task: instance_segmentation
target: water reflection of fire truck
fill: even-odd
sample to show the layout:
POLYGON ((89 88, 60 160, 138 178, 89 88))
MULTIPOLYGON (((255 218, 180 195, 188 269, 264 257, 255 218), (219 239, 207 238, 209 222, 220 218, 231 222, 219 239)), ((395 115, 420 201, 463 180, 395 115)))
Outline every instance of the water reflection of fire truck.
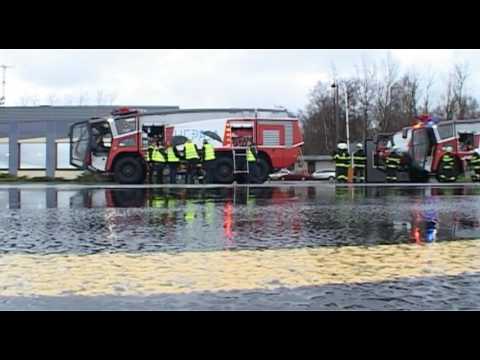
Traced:
POLYGON ((475 148, 480 148, 480 120, 465 120, 443 121, 427 116, 417 118, 417 123, 389 136, 383 134, 376 139, 372 148, 373 154, 368 155, 369 169, 372 173, 376 170, 385 171, 384 161, 393 147, 397 147, 402 155, 402 165, 400 170, 407 173, 409 181, 428 181, 429 177, 438 175, 440 160, 444 153, 444 147, 448 145, 452 146, 455 160, 455 172, 457 176, 466 172, 468 168, 467 160, 471 157, 475 148))

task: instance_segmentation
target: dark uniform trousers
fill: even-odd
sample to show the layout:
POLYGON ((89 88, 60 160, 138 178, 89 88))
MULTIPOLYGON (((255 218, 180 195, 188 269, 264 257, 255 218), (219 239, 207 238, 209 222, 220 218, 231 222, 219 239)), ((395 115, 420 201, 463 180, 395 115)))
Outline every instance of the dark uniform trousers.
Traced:
POLYGON ((334 157, 336 165, 336 181, 342 183, 344 183, 348 181, 348 169, 350 166, 351 158, 348 152, 344 151, 340 151, 342 152, 337 152, 334 157))
POLYGON ((440 181, 447 182, 453 182, 457 179, 455 171, 455 161, 454 157, 450 154, 449 153, 445 153, 440 160, 439 168, 438 173, 438 178, 440 181))
POLYGON ((472 181, 476 182, 480 182, 480 155, 474 154, 472 157, 471 161, 470 159, 470 165, 473 172, 472 177, 472 181))
POLYGON ((365 153, 361 150, 360 150, 354 153, 354 173, 355 181, 358 182, 365 182, 365 174, 366 158, 365 153))
POLYGON ((399 156, 395 154, 392 154, 386 158, 386 181, 389 182, 397 182, 398 180, 397 173, 400 166, 400 164, 401 160, 399 156))
POLYGON ((178 163, 176 162, 171 162, 167 165, 169 166, 169 170, 170 184, 176 184, 177 175, 177 171, 178 163))
POLYGON ((196 173, 197 175, 197 169, 198 159, 189 159, 191 160, 187 160, 187 171, 186 175, 185 184, 194 184, 194 177, 196 173))
POLYGON ((152 162, 150 163, 149 182, 153 184, 153 175, 155 172, 156 176, 156 179, 157 183, 163 184, 163 173, 165 165, 163 162, 152 162))
POLYGON ((203 166, 205 173, 204 183, 213 183, 214 179, 213 180, 214 163, 215 161, 213 160, 203 161, 203 166))

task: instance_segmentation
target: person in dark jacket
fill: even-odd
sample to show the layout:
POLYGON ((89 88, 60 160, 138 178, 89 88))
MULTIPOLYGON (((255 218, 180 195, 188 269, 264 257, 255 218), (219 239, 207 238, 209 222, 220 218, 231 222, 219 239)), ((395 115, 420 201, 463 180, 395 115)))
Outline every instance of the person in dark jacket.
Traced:
POLYGON ((453 154, 453 146, 448 145, 443 148, 444 152, 439 161, 438 176, 438 180, 441 182, 454 182, 457 180, 456 163, 455 158, 453 154))
POLYGON ((171 143, 167 143, 166 156, 167 163, 169 168, 170 184, 176 184, 178 166, 180 162, 180 157, 176 149, 171 143))
POLYGON ((204 183, 212 183, 214 179, 214 166, 216 157, 215 150, 213 145, 209 143, 207 139, 205 139, 203 143, 203 147, 202 158, 203 169, 205 173, 204 183))
POLYGON ((336 169, 336 181, 339 183, 346 183, 348 180, 348 170, 351 164, 351 157, 348 151, 348 145, 342 142, 337 145, 337 150, 333 156, 335 161, 336 169))
POLYGON ((184 157, 187 163, 187 171, 186 175, 185 184, 194 184, 194 176, 197 171, 197 165, 200 160, 199 152, 195 144, 189 139, 185 143, 184 157))
POLYGON ((251 140, 248 140, 247 145, 246 156, 246 160, 248 163, 248 171, 249 169, 248 178, 248 182, 250 183, 254 183, 258 181, 257 176, 258 178, 257 169, 257 164, 258 154, 256 149, 251 140))
POLYGON ((398 171, 400 167, 401 163, 401 156, 398 148, 394 147, 391 151, 386 160, 386 182, 391 183, 397 182, 398 180, 398 171))
POLYGON ((355 182, 359 182, 364 183, 365 179, 366 155, 363 148, 363 144, 359 143, 358 143, 356 147, 357 147, 357 151, 355 152, 353 156, 354 156, 353 161, 354 159, 354 174, 355 182))
POLYGON ((149 166, 149 182, 153 185, 153 178, 154 172, 156 175, 157 183, 163 184, 163 171, 165 166, 166 160, 166 155, 163 148, 158 140, 154 140, 156 141, 150 145, 148 149, 148 157, 147 155, 149 166))
POLYGON ((471 170, 472 170, 472 181, 475 182, 480 182, 480 149, 476 149, 473 154, 469 162, 471 170))

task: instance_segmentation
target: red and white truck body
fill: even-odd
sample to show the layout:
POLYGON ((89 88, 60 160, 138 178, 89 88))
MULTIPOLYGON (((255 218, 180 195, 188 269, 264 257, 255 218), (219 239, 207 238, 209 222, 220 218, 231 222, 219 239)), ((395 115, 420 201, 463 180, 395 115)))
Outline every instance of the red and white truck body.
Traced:
POLYGON ((378 166, 389 155, 391 148, 396 147, 403 156, 402 161, 402 169, 409 172, 412 181, 424 179, 425 180, 432 175, 437 175, 441 159, 444 153, 444 149, 446 145, 451 145, 453 149, 453 154, 456 160, 456 168, 457 174, 463 173, 468 169, 467 162, 473 153, 474 150, 480 148, 480 120, 462 120, 440 121, 424 116, 411 126, 404 128, 403 130, 391 135, 391 139, 386 148, 377 140, 374 157, 374 166, 378 166))
MULTIPOLYGON (((256 145, 259 157, 258 165, 260 181, 265 181, 273 170, 293 166, 302 151, 303 137, 299 120, 283 110, 259 109, 223 109, 201 110, 180 110, 158 113, 148 113, 124 108, 104 118, 96 118, 72 125, 70 133, 71 143, 71 164, 76 167, 101 173, 114 175, 119 183, 142 183, 145 178, 146 169, 145 158, 149 138, 156 135, 165 146, 181 135, 191 140, 201 149, 205 138, 215 147, 218 167, 215 172, 217 182, 224 183, 232 182, 235 176, 233 166, 235 151, 245 149, 247 139, 256 145)), ((182 151, 182 144, 176 148, 182 151)))

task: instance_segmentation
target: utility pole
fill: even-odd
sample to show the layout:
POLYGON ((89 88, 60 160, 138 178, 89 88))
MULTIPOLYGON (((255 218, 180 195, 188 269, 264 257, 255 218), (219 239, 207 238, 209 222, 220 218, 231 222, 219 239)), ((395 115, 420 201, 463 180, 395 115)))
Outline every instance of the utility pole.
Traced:
MULTIPOLYGON (((348 89, 346 84, 344 84, 345 95, 346 119, 346 133, 348 148, 349 153, 350 151, 350 136, 349 117, 349 104, 348 93, 348 89)), ((351 156, 351 166, 353 169, 353 156, 351 156)))
POLYGON ((333 91, 333 112, 335 131, 335 148, 339 141, 339 134, 338 113, 338 84, 337 86, 335 79, 331 87, 333 91))
POLYGON ((2 70, 2 97, 0 97, 0 106, 4 105, 6 101, 5 93, 6 85, 6 71, 8 68, 12 68, 12 66, 3 65, 3 63, 0 67, 2 70))

